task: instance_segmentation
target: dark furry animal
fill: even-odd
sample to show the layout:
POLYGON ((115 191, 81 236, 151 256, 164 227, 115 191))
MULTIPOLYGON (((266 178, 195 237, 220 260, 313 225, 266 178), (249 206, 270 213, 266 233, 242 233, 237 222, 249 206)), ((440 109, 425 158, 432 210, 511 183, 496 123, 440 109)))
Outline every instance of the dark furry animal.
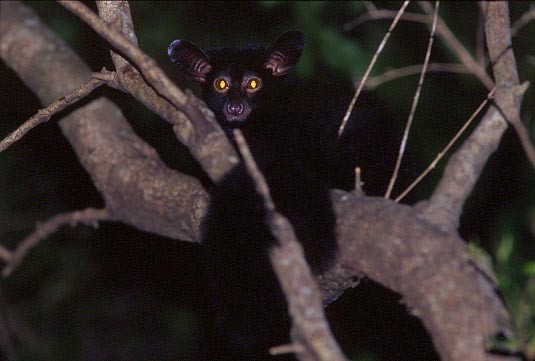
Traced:
MULTIPOLYGON (((353 116, 344 135, 338 140, 337 131, 349 99, 337 100, 328 96, 326 91, 309 86, 288 75, 300 58, 304 45, 304 37, 300 32, 291 31, 282 35, 273 46, 252 45, 241 48, 232 47, 215 49, 205 52, 186 40, 175 40, 169 45, 168 54, 183 76, 201 86, 203 99, 214 113, 219 123, 233 143, 232 129, 239 128, 243 132, 254 158, 267 181, 277 209, 290 220, 303 247, 308 261, 315 272, 319 272, 329 263, 335 251, 334 219, 328 194, 328 188, 352 189, 354 182, 354 168, 362 154, 372 153, 380 139, 369 137, 364 130, 369 129, 380 138, 388 127, 379 123, 372 125, 362 122, 362 112, 353 116), (361 142, 355 141, 363 136, 368 138, 361 142)), ((286 302, 270 264, 268 253, 274 240, 264 221, 264 208, 243 165, 239 165, 212 191, 212 204, 203 226, 203 241, 206 246, 209 277, 212 287, 216 323, 206 349, 206 358, 217 360, 267 360, 269 347, 287 343, 289 327, 286 302)), ((379 173, 382 169, 379 155, 378 167, 367 173, 372 186, 381 175, 387 182, 389 177, 379 173)), ((382 145, 379 152, 383 152, 391 145, 382 145)), ((391 171, 394 163, 392 158, 387 166, 391 171)))

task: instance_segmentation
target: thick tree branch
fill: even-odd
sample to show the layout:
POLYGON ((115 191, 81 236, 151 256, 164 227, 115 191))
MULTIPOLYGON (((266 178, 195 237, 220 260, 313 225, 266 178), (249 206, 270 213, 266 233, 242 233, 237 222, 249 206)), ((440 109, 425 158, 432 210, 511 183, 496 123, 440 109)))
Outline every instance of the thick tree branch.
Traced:
POLYGON ((529 85, 529 81, 520 86, 518 74, 516 68, 516 62, 512 46, 509 13, 508 5, 503 2, 496 2, 488 4, 483 1, 482 6, 485 17, 485 30, 490 59, 497 85, 496 100, 499 109, 504 117, 511 123, 519 138, 522 146, 528 158, 535 169, 535 150, 529 138, 529 135, 520 117, 520 112, 523 96, 529 85))
POLYGON ((349 282, 355 282, 354 276, 366 276, 402 295, 404 302, 411 313, 421 319, 431 335, 441 359, 445 361, 494 361, 515 359, 488 353, 485 349, 485 341, 499 331, 511 336, 509 316, 496 292, 494 285, 487 275, 479 269, 468 253, 463 242, 455 232, 446 232, 428 223, 424 216, 415 209, 380 198, 362 197, 339 191, 332 191, 332 197, 337 220, 338 257, 333 268, 321 275, 318 281, 322 290, 329 290, 328 294, 324 293, 324 299, 336 297, 336 287, 347 287, 349 282))
MULTIPOLYGON (((154 149, 140 139, 133 131, 116 106, 106 99, 100 98, 69 114, 59 122, 60 127, 77 154, 79 159, 103 197, 110 217, 143 230, 185 241, 199 241, 199 224, 207 206, 208 195, 196 179, 168 169, 159 158, 154 149)), ((0 33, 1 37, 0 56, 36 94, 44 104, 48 104, 87 81, 90 75, 89 69, 65 43, 49 31, 29 8, 17 2, 1 2, 0 33)))
POLYGON ((150 85, 146 84, 137 70, 124 60, 119 60, 119 56, 113 57, 123 87, 150 108, 174 124, 176 133, 183 144, 187 146, 213 181, 217 182, 231 169, 236 165, 235 152, 218 125, 213 116, 203 103, 194 98, 191 93, 184 93, 166 76, 153 59, 146 54, 136 45, 136 41, 129 15, 129 7, 123 2, 109 2, 99 5, 102 14, 109 23, 103 21, 87 7, 78 1, 58 1, 63 6, 74 13, 87 23, 101 36, 133 62, 150 85), (170 108, 150 87, 170 102, 174 108, 170 108), (111 25, 116 23, 125 30, 128 36, 117 30, 111 25), (177 113, 176 108, 185 113, 186 117, 177 113))

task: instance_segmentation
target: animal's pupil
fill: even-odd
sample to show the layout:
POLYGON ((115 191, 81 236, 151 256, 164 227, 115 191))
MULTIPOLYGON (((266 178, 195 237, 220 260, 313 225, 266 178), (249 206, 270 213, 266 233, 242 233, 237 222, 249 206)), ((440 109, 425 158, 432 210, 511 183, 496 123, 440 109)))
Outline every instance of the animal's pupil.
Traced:
POLYGON ((226 82, 223 80, 221 80, 219 84, 220 89, 224 89, 226 85, 226 82))
POLYGON ((255 89, 257 86, 257 84, 255 80, 252 80, 250 83, 250 87, 253 89, 255 89))

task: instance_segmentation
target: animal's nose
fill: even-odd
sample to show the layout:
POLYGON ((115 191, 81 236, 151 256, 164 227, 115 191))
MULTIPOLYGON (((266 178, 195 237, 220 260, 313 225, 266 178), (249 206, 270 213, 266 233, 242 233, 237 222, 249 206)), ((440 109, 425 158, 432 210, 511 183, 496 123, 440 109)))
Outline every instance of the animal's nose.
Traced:
POLYGON ((240 102, 231 102, 227 104, 227 112, 231 115, 237 116, 241 115, 244 111, 244 107, 242 103, 240 102))

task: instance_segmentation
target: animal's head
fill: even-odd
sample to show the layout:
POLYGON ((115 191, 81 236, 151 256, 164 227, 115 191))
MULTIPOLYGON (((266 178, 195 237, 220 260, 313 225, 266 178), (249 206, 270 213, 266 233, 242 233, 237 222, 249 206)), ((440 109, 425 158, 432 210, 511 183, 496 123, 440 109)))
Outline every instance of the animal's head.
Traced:
POLYGON ((298 62, 304 46, 304 39, 303 34, 297 31, 290 31, 283 34, 272 47, 258 46, 250 46, 242 48, 223 48, 205 52, 190 42, 182 39, 173 41, 168 48, 168 54, 172 62, 176 64, 184 77, 201 85, 203 92, 203 98, 214 113, 222 126, 232 128, 242 126, 261 107, 262 103, 276 85, 276 79, 286 75, 298 62))

